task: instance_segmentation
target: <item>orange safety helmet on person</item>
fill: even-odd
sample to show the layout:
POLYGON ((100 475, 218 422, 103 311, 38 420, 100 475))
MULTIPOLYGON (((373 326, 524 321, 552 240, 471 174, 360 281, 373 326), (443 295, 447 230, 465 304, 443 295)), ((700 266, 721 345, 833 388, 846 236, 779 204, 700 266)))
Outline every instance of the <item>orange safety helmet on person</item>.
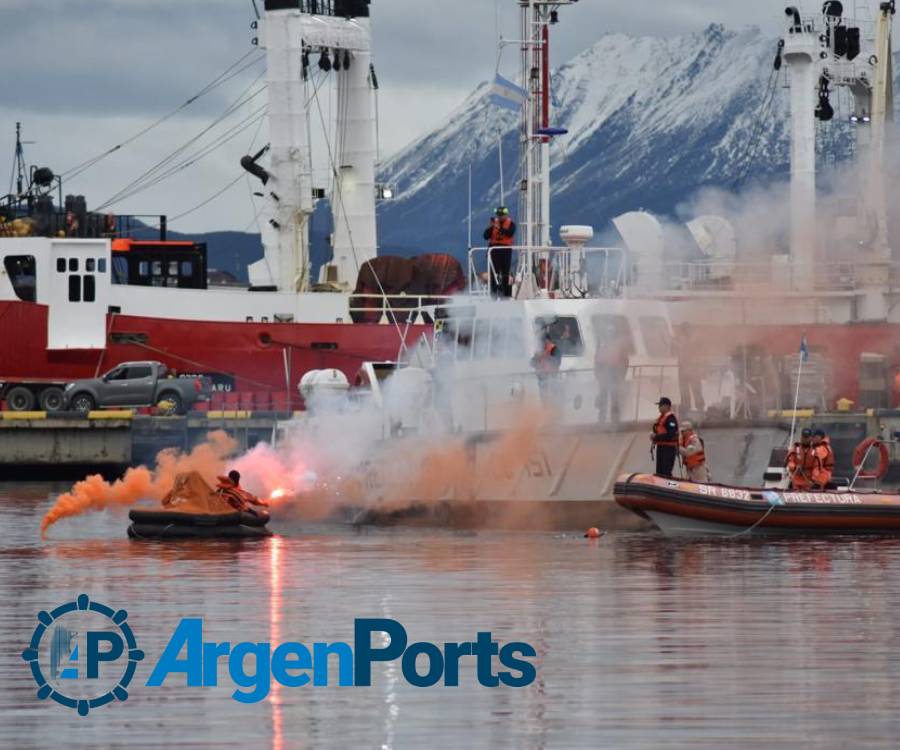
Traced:
POLYGON ((509 215, 496 220, 492 223, 489 241, 490 246, 506 246, 511 247, 514 243, 514 237, 512 233, 513 222, 509 215))

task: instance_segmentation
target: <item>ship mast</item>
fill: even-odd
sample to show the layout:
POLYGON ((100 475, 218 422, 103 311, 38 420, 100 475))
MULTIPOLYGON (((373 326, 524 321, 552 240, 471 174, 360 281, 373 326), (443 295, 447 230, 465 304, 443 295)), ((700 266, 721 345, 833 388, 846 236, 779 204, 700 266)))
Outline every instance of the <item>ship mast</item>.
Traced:
POLYGON ((309 122, 319 122, 327 107, 318 101, 319 87, 311 86, 313 74, 337 76, 337 142, 327 144, 334 187, 331 199, 334 227, 332 261, 323 268, 322 277, 333 289, 348 289, 354 282, 360 266, 376 255, 375 207, 375 160, 376 156, 375 85, 371 62, 370 0, 265 0, 265 16, 253 25, 258 30, 254 42, 266 50, 270 143, 270 166, 267 171, 255 163, 262 153, 244 160, 246 169, 264 181, 269 219, 263 230, 264 259, 250 267, 251 285, 257 289, 272 288, 287 292, 301 292, 309 289, 309 225, 320 191, 314 191, 310 145, 309 122))
POLYGON ((573 4, 576 0, 518 0, 521 11, 521 79, 528 96, 523 107, 520 134, 520 153, 522 188, 519 211, 521 231, 520 242, 527 247, 547 247, 551 246, 550 201, 550 141, 551 95, 549 37, 549 26, 557 22, 559 7, 573 4))
POLYGON ((794 290, 811 291, 814 286, 818 239, 816 229, 816 166, 815 123, 831 121, 836 114, 830 97, 839 87, 850 90, 854 99, 854 111, 850 119, 856 128, 859 151, 860 191, 857 224, 862 246, 871 253, 867 282, 872 291, 860 304, 860 315, 865 318, 880 318, 884 313, 885 296, 876 291, 887 287, 887 264, 891 258, 887 227, 886 195, 883 171, 887 122, 893 120, 892 33, 895 2, 880 2, 872 49, 863 49, 862 29, 845 16, 843 3, 832 0, 823 4, 821 16, 804 16, 798 6, 787 7, 788 27, 782 55, 789 67, 792 127, 791 156, 791 260, 795 271, 792 275, 794 290))

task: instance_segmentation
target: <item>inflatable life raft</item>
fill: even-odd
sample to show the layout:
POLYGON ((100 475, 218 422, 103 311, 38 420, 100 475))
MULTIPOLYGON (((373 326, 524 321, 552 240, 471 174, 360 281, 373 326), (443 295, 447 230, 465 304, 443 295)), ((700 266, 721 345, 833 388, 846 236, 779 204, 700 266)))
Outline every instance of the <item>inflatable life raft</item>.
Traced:
POLYGON ((900 534, 900 495, 846 490, 818 492, 803 492, 708 485, 650 475, 634 474, 618 478, 614 491, 616 503, 651 522, 668 535, 695 534, 748 535, 841 533, 846 534, 900 534))
POLYGON ((193 472, 178 476, 172 489, 162 501, 161 507, 132 509, 129 514, 131 524, 128 529, 128 536, 134 539, 172 539, 205 538, 227 539, 268 537, 272 534, 266 527, 270 514, 263 512, 238 512, 213 490, 198 473, 193 472))

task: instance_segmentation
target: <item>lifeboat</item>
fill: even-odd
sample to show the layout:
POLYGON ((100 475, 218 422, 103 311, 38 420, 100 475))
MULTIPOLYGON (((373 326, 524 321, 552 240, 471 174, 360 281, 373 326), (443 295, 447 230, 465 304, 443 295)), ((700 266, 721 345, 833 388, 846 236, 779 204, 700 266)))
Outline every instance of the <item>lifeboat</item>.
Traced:
POLYGON ((130 511, 129 516, 131 523, 128 529, 128 536, 133 539, 178 539, 201 538, 225 539, 260 538, 272 536, 267 527, 270 518, 267 512, 238 512, 224 499, 213 490, 197 472, 177 476, 172 490, 163 499, 160 507, 137 508, 130 511))
POLYGON ((697 484, 689 481, 642 474, 633 474, 618 478, 614 491, 616 503, 655 525, 667 535, 696 534, 746 535, 839 533, 844 534, 900 534, 900 494, 885 494, 875 491, 853 491, 846 489, 831 491, 804 492, 697 484))

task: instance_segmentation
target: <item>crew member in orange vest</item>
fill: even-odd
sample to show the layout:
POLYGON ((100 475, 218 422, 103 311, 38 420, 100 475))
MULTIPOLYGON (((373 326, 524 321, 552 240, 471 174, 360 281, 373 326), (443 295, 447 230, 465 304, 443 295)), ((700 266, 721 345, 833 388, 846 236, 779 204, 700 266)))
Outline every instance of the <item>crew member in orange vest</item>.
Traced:
POLYGON ((659 408, 660 415, 655 424, 651 436, 652 447, 651 452, 655 450, 656 466, 656 475, 664 477, 672 477, 675 463, 678 454, 680 434, 678 420, 672 410, 672 403, 670 399, 663 397, 657 404, 659 408))
POLYGON ((489 265, 490 289, 492 296, 496 298, 510 298, 512 294, 511 274, 512 258, 512 248, 516 231, 516 225, 510 216, 510 210, 505 207, 498 207, 489 227, 484 231, 484 239, 488 242, 490 263, 489 265))
POLYGON ((546 405, 552 403, 552 383, 559 372, 561 363, 561 354, 559 348, 554 342, 550 332, 545 332, 542 350, 532 358, 532 367, 535 369, 542 401, 546 405))
POLYGON ((232 507, 241 512, 248 512, 255 513, 251 506, 269 507, 267 503, 241 488, 240 484, 241 474, 237 471, 232 469, 227 476, 219 476, 216 492, 224 498, 232 507))
POLYGON ((834 452, 829 439, 823 430, 818 429, 813 432, 812 448, 817 460, 813 468, 811 478, 815 487, 824 491, 832 480, 835 463, 834 452))
POLYGON ((801 441, 794 444, 788 456, 786 464, 787 470, 790 477, 790 489, 805 491, 813 488, 813 475, 818 471, 819 460, 812 445, 812 430, 804 429, 801 434, 801 441))
POLYGON ((710 483, 710 476, 706 461, 704 441, 694 430, 691 422, 685 421, 682 425, 681 439, 679 451, 683 463, 688 473, 688 477, 692 482, 706 484, 710 483))

